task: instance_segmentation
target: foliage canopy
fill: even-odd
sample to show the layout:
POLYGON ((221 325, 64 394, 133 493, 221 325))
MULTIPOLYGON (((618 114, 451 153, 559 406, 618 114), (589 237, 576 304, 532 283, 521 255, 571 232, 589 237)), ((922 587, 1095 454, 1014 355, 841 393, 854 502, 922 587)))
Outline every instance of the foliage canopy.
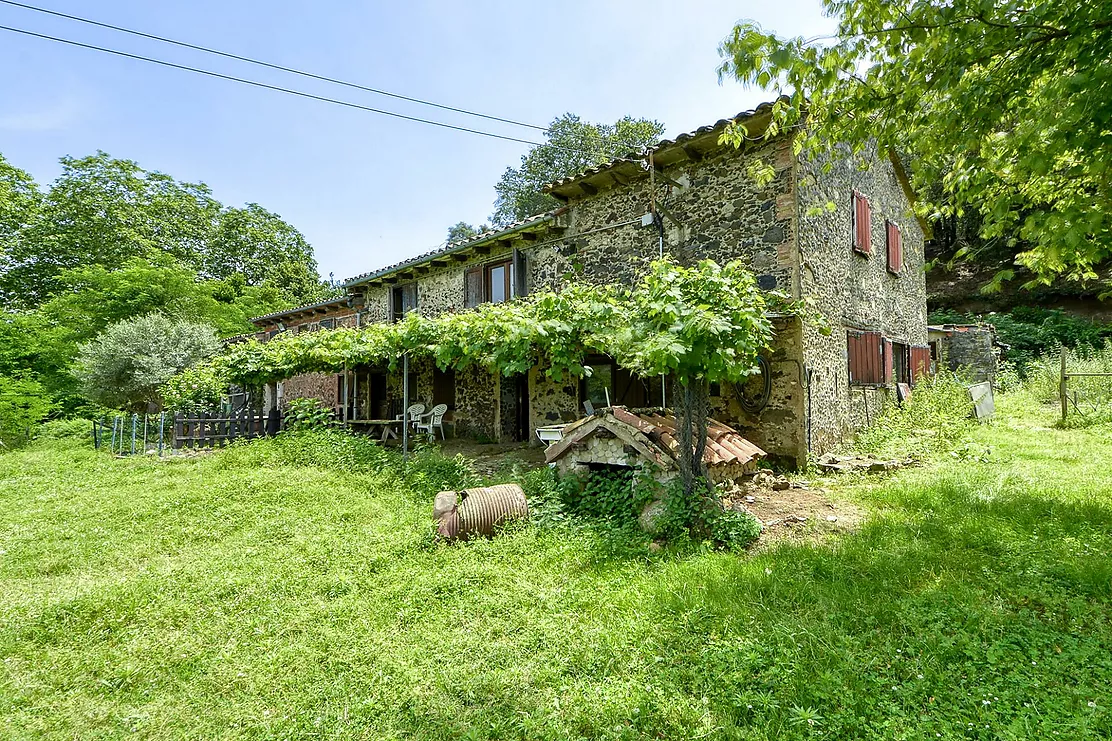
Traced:
POLYGON ((495 187, 497 195, 495 210, 490 219, 492 226, 502 226, 559 207, 559 201, 543 192, 545 185, 615 158, 638 152, 657 141, 665 129, 659 122, 627 116, 610 125, 588 123, 569 112, 553 121, 545 133, 546 141, 523 155, 519 168, 507 168, 495 187))
MULTIPOLYGON (((942 184, 935 203, 924 204, 924 212, 950 217, 974 210, 981 216, 982 237, 1011 247, 1017 263, 1033 270, 1037 282, 1048 283, 1059 275, 1078 280, 1096 279, 1095 265, 1112 256, 1112 145, 1108 124, 1112 117, 1112 26, 1109 2, 1063 3, 1050 0, 823 0, 824 10, 839 21, 835 39, 780 38, 749 21, 739 24, 721 46, 721 76, 789 95, 775 108, 773 132, 800 124, 806 111, 808 127, 802 141, 811 151, 822 151, 839 142, 860 149, 871 144, 912 156, 916 191, 930 195, 930 184, 942 184)), ((1010 279, 1015 272, 1005 269, 998 279, 1010 279)))
POLYGON ((146 171, 133 161, 111 158, 105 151, 84 158, 62 157, 63 172, 45 194, 39 193, 30 177, 0 159, 0 290, 10 305, 36 307, 62 289, 61 277, 67 270, 94 265, 111 269, 133 258, 157 260, 166 255, 197 273, 203 279, 226 280, 238 277, 248 285, 274 284, 296 301, 314 300, 328 290, 317 274, 311 247, 297 230, 272 213, 253 203, 241 208, 222 206, 203 183, 183 183, 163 173, 146 171))

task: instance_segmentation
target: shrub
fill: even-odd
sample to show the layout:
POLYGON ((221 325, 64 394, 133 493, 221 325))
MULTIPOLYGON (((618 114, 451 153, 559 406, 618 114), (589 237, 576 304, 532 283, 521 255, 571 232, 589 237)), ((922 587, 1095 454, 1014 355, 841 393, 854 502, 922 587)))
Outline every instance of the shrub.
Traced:
POLYGON ((750 514, 733 510, 726 510, 710 509, 705 517, 709 538, 716 546, 737 552, 744 549, 759 537, 761 530, 761 524, 750 514))
POLYGON ((417 448, 404 463, 403 474, 411 490, 421 496, 431 496, 440 491, 463 489, 477 484, 477 477, 468 460, 463 455, 446 456, 435 446, 430 445, 417 448))
POLYGON ((76 365, 76 373, 82 384, 85 395, 94 402, 108 407, 143 411, 150 405, 162 408, 161 387, 174 375, 216 354, 220 346, 213 329, 205 324, 175 321, 161 314, 151 314, 114 323, 91 342, 81 346, 76 365))
POLYGON ((632 469, 611 469, 591 472, 585 476, 566 476, 559 481, 558 494, 564 510, 577 515, 605 520, 617 524, 635 522, 644 506, 654 499, 658 486, 647 474, 640 475, 632 469))
POLYGON ((223 399, 228 393, 228 383, 212 365, 202 364, 184 370, 168 379, 160 390, 165 408, 171 411, 190 414, 210 412, 219 407, 223 399))
POLYGON ((92 421, 87 419, 59 419, 46 422, 39 426, 35 436, 36 441, 49 441, 55 443, 63 443, 70 446, 92 447, 93 443, 92 432, 92 421))
POLYGON ((859 433, 855 441, 855 447, 864 452, 887 456, 928 455, 947 451, 957 446, 973 424, 972 418, 973 404, 964 375, 941 369, 936 375, 925 378, 916 385, 909 400, 900 405, 889 404, 874 424, 859 433))
POLYGON ((288 402, 284 417, 284 430, 290 432, 318 431, 333 428, 337 424, 331 409, 324 406, 319 400, 308 398, 299 398, 288 402))
POLYGON ((347 471, 353 473, 374 471, 393 470, 392 456, 374 441, 366 437, 353 435, 337 430, 307 430, 286 432, 274 437, 237 442, 221 453, 227 466, 253 465, 258 467, 289 466, 306 466, 347 471))
POLYGON ((34 380, 0 375, 0 448, 14 448, 26 443, 33 435, 33 429, 54 410, 55 404, 42 385, 34 380))

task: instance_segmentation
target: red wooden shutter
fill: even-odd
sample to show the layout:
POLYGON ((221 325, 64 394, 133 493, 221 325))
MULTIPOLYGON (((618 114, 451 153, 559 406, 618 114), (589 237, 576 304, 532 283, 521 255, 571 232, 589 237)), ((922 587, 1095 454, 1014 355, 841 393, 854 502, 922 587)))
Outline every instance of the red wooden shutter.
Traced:
POLYGON ((869 201, 863 194, 853 191, 853 206, 854 226, 853 245, 855 250, 864 254, 871 254, 871 213, 869 201))
POLYGON ((897 225, 889 221, 886 226, 887 260, 888 264, 887 267, 890 272, 898 274, 902 271, 903 264, 902 237, 901 231, 897 225))
POLYGON ((473 268, 466 271, 465 276, 465 304, 466 308, 474 308, 485 301, 484 293, 483 268, 473 268))
POLYGON ((911 380, 913 386, 922 378, 925 377, 931 373, 931 356, 929 346, 912 346, 910 350, 911 370, 911 380))
MULTIPOLYGON (((847 346, 850 384, 869 385, 885 383, 886 373, 890 376, 890 370, 886 370, 885 359, 885 343, 880 333, 872 332, 848 331, 847 336, 847 346)), ((890 357, 890 352, 886 354, 890 357)))
POLYGON ((883 369, 882 382, 885 384, 891 384, 893 379, 893 344, 891 340, 887 339, 882 339, 883 361, 883 369))

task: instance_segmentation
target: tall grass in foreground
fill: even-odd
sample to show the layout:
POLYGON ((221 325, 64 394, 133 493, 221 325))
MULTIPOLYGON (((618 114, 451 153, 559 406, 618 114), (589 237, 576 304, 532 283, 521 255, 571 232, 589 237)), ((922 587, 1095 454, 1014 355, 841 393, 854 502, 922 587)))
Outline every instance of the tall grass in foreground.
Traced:
POLYGON ((612 537, 557 521, 516 528, 498 538, 448 546, 427 538, 432 491, 469 474, 457 461, 425 453, 404 470, 378 446, 293 435, 235 447, 208 456, 173 460, 117 459, 47 440, 0 459, 0 739, 789 739, 1098 739, 1112 737, 1112 468, 1112 442, 1092 430, 1051 430, 1042 409, 1018 407, 1004 396, 996 425, 970 427, 967 439, 992 451, 990 460, 954 461, 836 485, 832 497, 848 496, 874 512, 858 532, 832 542, 783 545, 757 555, 615 547, 612 537))

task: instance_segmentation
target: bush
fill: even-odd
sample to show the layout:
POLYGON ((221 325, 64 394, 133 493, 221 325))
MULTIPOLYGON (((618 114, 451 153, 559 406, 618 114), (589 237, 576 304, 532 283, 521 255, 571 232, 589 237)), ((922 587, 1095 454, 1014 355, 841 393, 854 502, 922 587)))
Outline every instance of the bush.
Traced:
POLYGON ((737 552, 744 549, 759 537, 761 530, 761 525, 753 516, 747 513, 730 510, 711 509, 705 517, 709 537, 716 546, 737 552))
MULTIPOLYGON (((444 455, 436 446, 430 445, 417 448, 404 463, 404 477, 412 491, 421 496, 434 496, 438 491, 459 490, 476 485, 477 477, 468 460, 462 454, 451 457, 444 455)), ((400 454, 391 454, 400 459, 400 454)))
POLYGON ((0 448, 15 448, 29 441, 35 432, 34 428, 54 410, 55 404, 42 385, 34 380, 0 375, 0 448))
POLYGON ((632 469, 613 469, 592 472, 584 476, 566 476, 559 481, 557 490, 563 510, 581 516, 605 520, 615 524, 625 524, 636 521, 642 510, 657 494, 658 487, 647 474, 639 475, 632 469))
POLYGON ((208 413, 218 408, 228 393, 229 385, 225 378, 210 364, 201 364, 184 370, 168 379, 160 390, 165 408, 170 411, 189 414, 208 413))
POLYGON ((288 402, 284 417, 284 430, 288 432, 320 431, 336 427, 337 424, 332 410, 324 406, 319 400, 308 398, 299 398, 288 402))
POLYGON ((941 369, 936 375, 924 378, 915 386, 910 399, 901 405, 889 404, 875 423, 858 434, 854 445, 860 451, 884 456, 929 455, 948 451, 957 446, 972 426, 973 403, 968 390, 968 380, 963 374, 941 369))
POLYGON ((92 421, 87 419, 60 419, 46 422, 39 426, 35 435, 36 441, 46 441, 62 443, 72 446, 93 447, 92 430, 92 421))
POLYGON ((369 438, 335 430, 287 431, 275 437, 236 442, 221 453, 227 466, 253 465, 259 467, 290 466, 309 466, 357 473, 362 472, 393 470, 392 456, 377 443, 369 438))
POLYGON ((181 371, 215 355, 220 348, 214 330, 206 324, 178 322, 158 313, 121 321, 110 326, 91 342, 81 346, 76 365, 76 374, 81 381, 85 395, 94 402, 112 408, 143 411, 150 405, 162 408, 161 388, 169 379, 181 371))

